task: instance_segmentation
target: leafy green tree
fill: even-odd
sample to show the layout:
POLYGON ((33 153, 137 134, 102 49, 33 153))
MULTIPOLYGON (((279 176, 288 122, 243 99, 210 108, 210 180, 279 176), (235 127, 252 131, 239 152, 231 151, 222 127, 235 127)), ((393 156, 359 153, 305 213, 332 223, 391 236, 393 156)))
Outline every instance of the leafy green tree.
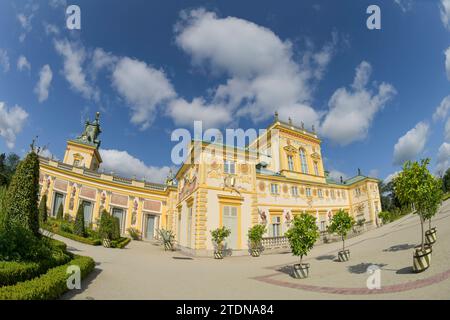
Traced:
POLYGON ((250 242, 250 246, 253 248, 257 248, 261 246, 262 237, 266 231, 266 227, 265 226, 260 224, 255 225, 249 229, 248 233, 248 237, 250 242))
POLYGON ((432 208, 433 197, 432 193, 436 191, 436 179, 432 176, 427 167, 431 159, 424 159, 419 162, 415 161, 415 162, 408 161, 404 163, 402 172, 394 179, 395 189, 396 193, 403 204, 408 206, 419 216, 421 224, 421 248, 423 252, 425 248, 424 233, 424 221, 429 217, 429 213, 432 208))
POLYGON ((39 213, 40 221, 45 222, 43 223, 47 222, 48 215, 47 210, 47 196, 48 195, 44 194, 41 199, 39 206, 39 213))
POLYGON ((224 226, 220 228, 218 228, 210 232, 213 240, 214 242, 217 246, 217 250, 220 251, 223 249, 223 241, 231 234, 231 230, 224 226))
POLYGON ((306 256, 308 252, 312 249, 320 234, 314 217, 306 213, 301 214, 296 216, 293 220, 292 225, 285 235, 288 239, 293 255, 300 257, 300 265, 302 262, 303 256, 306 256))
POLYGON ((425 204, 424 212, 424 216, 425 220, 428 220, 429 224, 429 230, 431 230, 431 221, 437 212, 439 208, 442 201, 443 192, 442 183, 442 179, 431 176, 430 179, 430 191, 428 194, 428 200, 425 204))
POLYGON ((81 237, 85 237, 86 235, 85 226, 84 213, 84 209, 82 204, 80 204, 78 208, 74 224, 73 233, 81 237))
POLYGON ((341 209, 331 218, 331 223, 328 228, 330 232, 338 234, 341 238, 343 243, 343 250, 345 250, 345 239, 348 233, 352 228, 355 223, 353 217, 352 217, 345 211, 341 209))
POLYGON ((107 239, 112 240, 112 222, 111 215, 105 210, 103 210, 101 214, 99 226, 99 234, 102 239, 107 239))
POLYGON ((64 218, 63 208, 63 204, 61 203, 58 208, 56 219, 59 220, 63 220, 64 218))
POLYGON ((8 183, 8 178, 6 172, 6 170, 5 161, 6 157, 4 153, 2 154, 0 154, 0 186, 4 186, 5 185, 8 183))
POLYGON ((37 154, 32 150, 19 164, 9 186, 6 199, 7 213, 7 218, 8 222, 16 223, 30 230, 37 236, 39 236, 39 218, 38 203, 39 181, 39 162, 37 154))
POLYGON ((446 192, 450 192, 450 168, 448 168, 445 173, 443 177, 442 178, 442 183, 443 191, 446 192))
POLYGON ((0 186, 9 184, 12 177, 20 160, 20 158, 17 154, 11 153, 7 156, 3 153, 4 154, 0 154, 0 186))

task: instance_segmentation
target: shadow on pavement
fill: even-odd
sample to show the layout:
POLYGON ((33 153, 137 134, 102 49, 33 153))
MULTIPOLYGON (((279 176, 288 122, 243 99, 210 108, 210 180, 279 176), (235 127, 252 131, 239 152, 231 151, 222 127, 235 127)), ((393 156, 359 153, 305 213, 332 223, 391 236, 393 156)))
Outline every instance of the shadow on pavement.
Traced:
POLYGON ((410 266, 397 270, 396 274, 412 274, 414 273, 413 270, 412 266, 410 266))
POLYGON ((388 264, 378 263, 361 263, 356 265, 350 266, 348 266, 348 271, 351 273, 358 274, 362 274, 366 273, 368 268, 373 265, 376 266, 378 266, 380 269, 387 265, 388 264))
POLYGON ((328 255, 322 255, 315 258, 315 259, 320 261, 323 260, 333 260, 337 257, 334 255, 330 254, 328 255))
POLYGON ((293 269, 294 268, 290 265, 286 265, 281 267, 276 269, 276 270, 286 274, 293 278, 294 278, 293 269))
POLYGON ((413 244, 398 244, 400 245, 395 245, 383 250, 383 252, 395 252, 404 250, 408 250, 413 248, 416 246, 413 244))

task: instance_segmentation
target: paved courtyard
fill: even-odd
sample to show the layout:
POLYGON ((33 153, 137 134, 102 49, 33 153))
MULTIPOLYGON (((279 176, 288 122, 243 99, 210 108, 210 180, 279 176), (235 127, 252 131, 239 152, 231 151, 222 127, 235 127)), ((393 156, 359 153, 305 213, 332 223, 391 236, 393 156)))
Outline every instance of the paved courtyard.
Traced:
POLYGON ((82 284, 82 289, 72 291, 63 296, 63 299, 450 299, 450 201, 446 201, 434 220, 438 233, 438 241, 433 247, 432 263, 428 270, 419 274, 412 274, 412 255, 413 247, 420 242, 420 224, 417 216, 409 215, 397 221, 348 240, 347 245, 351 252, 351 260, 344 263, 334 261, 342 243, 323 244, 314 248, 306 260, 311 266, 310 278, 302 280, 293 279, 289 276, 290 266, 298 260, 290 254, 280 254, 264 255, 258 258, 246 257, 230 257, 220 261, 209 258, 190 258, 179 252, 164 252, 160 246, 146 242, 132 241, 126 249, 109 249, 81 244, 61 237, 55 237, 66 242, 72 252, 93 257, 97 263, 96 269, 82 284), (370 290, 366 288, 367 266, 377 264, 381 269, 381 290, 370 290))

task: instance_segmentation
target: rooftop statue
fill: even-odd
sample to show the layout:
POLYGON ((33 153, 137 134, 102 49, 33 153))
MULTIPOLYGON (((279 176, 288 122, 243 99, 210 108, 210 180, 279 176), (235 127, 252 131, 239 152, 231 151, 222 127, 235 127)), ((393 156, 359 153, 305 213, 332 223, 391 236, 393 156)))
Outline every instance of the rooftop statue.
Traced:
POLYGON ((98 138, 101 132, 100 123, 99 121, 100 113, 98 112, 97 111, 95 121, 91 122, 87 119, 85 123, 85 128, 83 132, 76 140, 80 141, 80 142, 89 144, 94 145, 98 148, 100 146, 101 142, 98 138))

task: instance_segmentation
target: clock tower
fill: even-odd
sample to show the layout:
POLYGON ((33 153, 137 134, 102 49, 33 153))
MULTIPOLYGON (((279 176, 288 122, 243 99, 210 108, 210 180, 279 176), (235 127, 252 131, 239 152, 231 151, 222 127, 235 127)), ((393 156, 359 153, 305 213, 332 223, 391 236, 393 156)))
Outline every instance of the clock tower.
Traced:
POLYGON ((98 138, 101 132, 100 122, 99 121, 100 113, 97 111, 95 120, 91 123, 88 119, 85 123, 85 127, 83 133, 75 139, 68 140, 64 158, 64 163, 78 167, 97 171, 102 161, 101 157, 99 153, 99 149, 101 142, 98 138))

